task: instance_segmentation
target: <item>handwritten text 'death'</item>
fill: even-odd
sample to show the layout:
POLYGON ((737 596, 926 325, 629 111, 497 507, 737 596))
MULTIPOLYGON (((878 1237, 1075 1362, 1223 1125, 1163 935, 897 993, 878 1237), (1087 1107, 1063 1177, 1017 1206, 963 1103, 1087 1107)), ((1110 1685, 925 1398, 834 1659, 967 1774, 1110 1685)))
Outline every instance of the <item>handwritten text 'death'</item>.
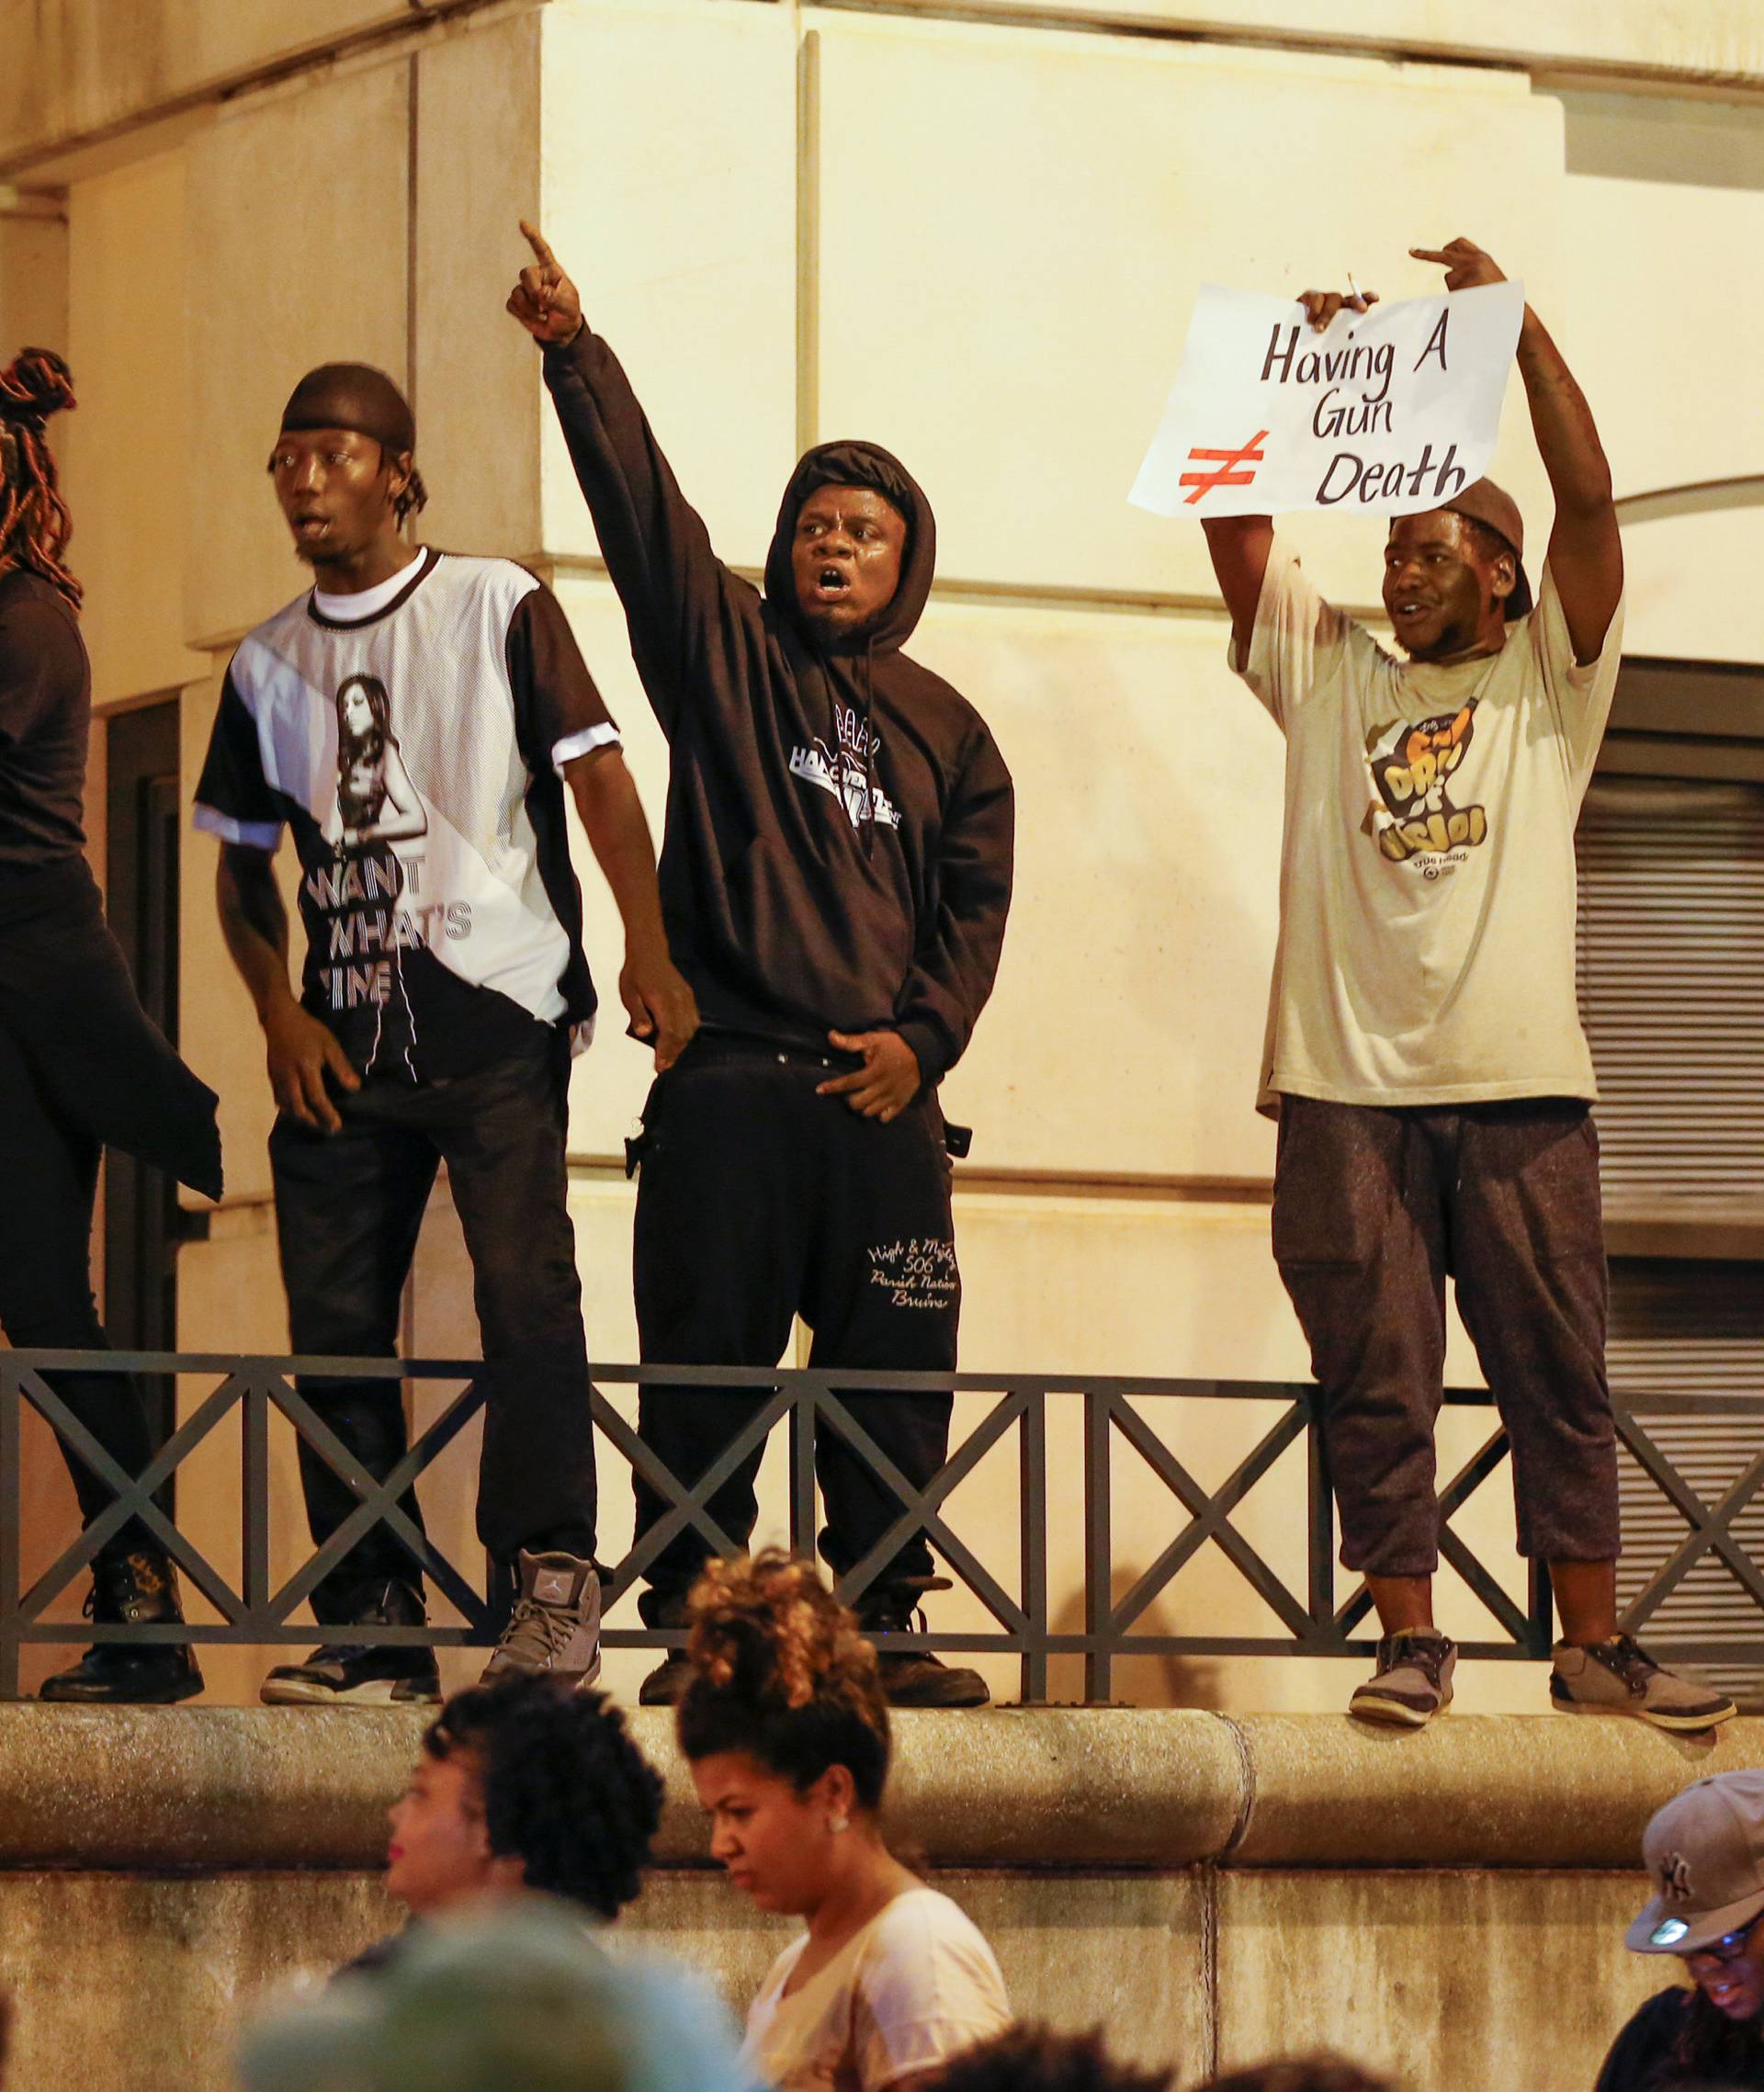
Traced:
POLYGON ((1178 377, 1129 498, 1137 505, 1166 515, 1193 510, 1218 516, 1351 506, 1396 515, 1435 507, 1486 471, 1494 450, 1502 402, 1523 311, 1523 285, 1504 283, 1357 311, 1345 307, 1321 334, 1310 328, 1303 307, 1280 300, 1205 286, 1197 299, 1178 377), (1238 448, 1221 447, 1222 434, 1249 425, 1260 433, 1238 448))

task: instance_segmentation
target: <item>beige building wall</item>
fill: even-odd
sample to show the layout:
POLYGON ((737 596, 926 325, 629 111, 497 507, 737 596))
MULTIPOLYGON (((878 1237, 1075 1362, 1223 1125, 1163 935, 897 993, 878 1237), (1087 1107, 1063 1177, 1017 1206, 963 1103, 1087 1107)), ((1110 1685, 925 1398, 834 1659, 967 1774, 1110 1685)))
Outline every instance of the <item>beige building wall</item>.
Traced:
MULTIPOLYGON (((64 219, 0 217, 0 321, 61 310, 85 401, 66 448, 100 698, 112 706, 179 686, 192 784, 231 645, 301 584, 261 469, 281 401, 302 368, 332 356, 377 361, 413 390, 435 543, 528 558, 554 578, 659 821, 666 763, 530 349, 500 306, 523 254, 514 220, 535 210, 636 381, 671 458, 727 560, 760 566, 787 468, 806 442, 862 432, 900 452, 939 515, 940 583, 913 650, 977 700, 1011 762, 1020 790, 1019 889, 996 997, 945 1100, 977 1141, 957 1182, 969 1368, 1291 1380, 1306 1360, 1266 1250, 1272 1129, 1250 1109, 1276 919, 1279 737, 1224 665, 1225 630, 1198 533, 1132 511, 1124 498, 1173 373, 1194 287, 1205 279, 1265 288, 1355 277, 1394 299, 1437 284, 1405 251, 1467 232, 1524 278, 1592 399, 1623 495, 1764 469, 1764 441, 1745 362, 1764 295, 1736 262, 1764 237, 1764 30, 1746 1, 1436 9, 1378 0, 1202 6, 1122 0, 1107 12, 1046 0, 820 7, 768 0, 497 0, 420 27, 386 3, 141 6, 107 37, 99 0, 0 0, 0 32, 40 55, 37 89, 0 88, 0 175, 64 219)), ((212 922, 213 844, 192 835, 183 865, 186 1036, 191 1059, 222 1094, 230 1197, 181 1263, 183 1340, 193 1348, 277 1350, 285 1339, 263 1145, 269 1119, 257 1034, 212 922)), ((1633 650, 1764 662, 1758 509, 1642 526, 1629 534, 1633 650)), ((572 1081, 573 1198, 593 1355, 630 1359, 629 1192, 616 1163, 650 1079, 613 1011, 572 1081)), ((1116 1672, 1123 1697, 1243 1709, 1339 1705, 1339 1668, 1263 1658, 1174 1665, 1142 1657, 1116 1672)), ((428 1356, 472 1349, 469 1271, 444 1196, 424 1236, 406 1334, 428 1356)), ((1152 1606, 1148 1629, 1258 1633, 1262 1603, 1211 1548, 1152 1606)), ((1198 1400, 1153 1411, 1200 1480, 1222 1480, 1272 1414, 1198 1400)), ((1117 1464, 1117 1595, 1179 1530, 1180 1509, 1134 1453, 1117 1464)), ((223 1566, 236 1559, 237 1431, 224 1428, 186 1470, 184 1519, 223 1566)), ((1375 601, 1377 524, 1299 517, 1291 533, 1332 595, 1375 601)), ((992 1453, 955 1502, 956 1522, 1011 1583, 1016 1487, 1010 1447, 992 1453)), ((1302 1580, 1301 1465, 1291 1454, 1244 1507, 1240 1527, 1283 1574, 1302 1580)), ((470 1559, 471 1433, 424 1490, 436 1537, 470 1559)), ((1545 538, 1549 502, 1515 384, 1496 465, 1545 538)), ((1060 1625, 1082 1625, 1077 1506, 1057 1487, 1050 1571, 1060 1625)), ((1518 1591, 1504 1480, 1460 1523, 1518 1591)), ((590 949, 609 1001, 619 953, 616 915, 584 850, 590 949)), ((1488 1709, 1539 1705, 1534 1673, 1490 1665, 1462 1689, 1488 1709)), ((275 1451, 278 1560, 291 1567, 302 1528, 289 1443, 275 1451)), ((216 1698, 249 1698, 260 1660, 216 1651, 206 1661, 216 1698)), ((628 1488, 607 1456, 605 1552, 628 1536, 628 1488)), ((1442 1469, 1468 1455, 1487 1418, 1459 1411, 1442 1429, 1442 1469)), ((1076 1425, 1055 1422, 1053 1474, 1077 1473, 1076 1425)), ((1448 1588, 1445 1624, 1483 1632, 1475 1600, 1448 1588)), ((773 1458, 763 1532, 782 1532, 781 1462, 773 1458)), ((1075 1661, 1059 1663, 1055 1696, 1081 1691, 1075 1661)), ((608 1673, 629 1689, 642 1665, 621 1653, 608 1673)), ((937 1623, 981 1618, 958 1593, 937 1623)), ((1455 1333, 1452 1377, 1476 1377, 1455 1333)))

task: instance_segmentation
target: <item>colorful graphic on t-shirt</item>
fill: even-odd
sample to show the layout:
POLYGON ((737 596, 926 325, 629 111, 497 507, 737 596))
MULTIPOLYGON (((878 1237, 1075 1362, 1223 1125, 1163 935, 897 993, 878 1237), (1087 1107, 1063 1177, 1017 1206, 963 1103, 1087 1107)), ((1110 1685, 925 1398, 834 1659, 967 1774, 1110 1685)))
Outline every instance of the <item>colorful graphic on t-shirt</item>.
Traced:
POLYGON ((1476 700, 1472 698, 1454 713, 1439 715, 1416 723, 1402 719, 1375 727, 1367 739, 1367 763, 1386 819, 1374 808, 1370 824, 1381 853, 1394 863, 1484 842, 1487 831, 1486 809, 1480 805, 1461 809, 1452 806, 1446 790, 1472 741, 1476 700))

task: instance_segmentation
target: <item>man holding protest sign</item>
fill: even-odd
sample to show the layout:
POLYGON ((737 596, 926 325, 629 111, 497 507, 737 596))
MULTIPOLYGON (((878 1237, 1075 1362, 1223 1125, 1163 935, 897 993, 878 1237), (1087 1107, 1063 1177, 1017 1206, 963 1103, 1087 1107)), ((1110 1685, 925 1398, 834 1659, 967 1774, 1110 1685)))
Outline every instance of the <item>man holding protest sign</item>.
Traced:
MULTIPOLYGON (((1405 662, 1322 598, 1261 515, 1202 514, 1214 568, 1233 622, 1230 660, 1287 737, 1281 922, 1260 1103, 1281 1120, 1272 1227, 1275 1258, 1312 1351, 1347 1567, 1364 1572, 1383 1628, 1376 1674, 1351 1701, 1356 1715, 1418 1727, 1450 1702, 1456 1649, 1434 1626, 1430 1599, 1440 1536, 1432 1430, 1442 1394, 1447 1273, 1510 1439, 1521 1553, 1548 1561, 1562 1626, 1550 1687, 1557 1707, 1632 1714, 1668 1730, 1703 1730, 1732 1716, 1731 1702, 1655 1664, 1616 1624, 1614 1562, 1620 1544, 1614 1434, 1603 1364, 1606 1295, 1591 1064, 1574 995, 1575 823, 1609 713, 1620 659, 1624 573, 1609 470, 1589 407, 1549 334, 1527 304, 1516 355, 1556 511, 1535 604, 1524 571, 1520 511, 1494 482, 1460 474, 1358 496, 1391 515, 1382 594, 1405 662)), ((1348 354, 1372 296, 1311 290, 1300 301, 1320 345, 1348 354)), ((1414 255, 1444 266, 1449 293, 1506 282, 1487 253, 1463 238, 1414 255)), ((1333 506, 1327 469, 1305 506, 1333 506)))

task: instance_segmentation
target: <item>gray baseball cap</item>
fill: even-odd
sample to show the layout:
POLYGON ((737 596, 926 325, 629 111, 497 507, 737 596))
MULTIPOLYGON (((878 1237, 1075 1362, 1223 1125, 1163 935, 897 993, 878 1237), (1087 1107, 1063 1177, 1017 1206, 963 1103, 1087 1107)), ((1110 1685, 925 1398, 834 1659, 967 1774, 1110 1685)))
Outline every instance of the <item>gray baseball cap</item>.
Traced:
POLYGON ((1712 1776, 1694 1782, 1655 1814, 1644 1832, 1643 1855, 1656 1892, 1628 1929, 1625 1943, 1631 1951, 1646 1953, 1689 1954, 1747 1925, 1764 1912, 1764 1769, 1746 1769, 1712 1776))

